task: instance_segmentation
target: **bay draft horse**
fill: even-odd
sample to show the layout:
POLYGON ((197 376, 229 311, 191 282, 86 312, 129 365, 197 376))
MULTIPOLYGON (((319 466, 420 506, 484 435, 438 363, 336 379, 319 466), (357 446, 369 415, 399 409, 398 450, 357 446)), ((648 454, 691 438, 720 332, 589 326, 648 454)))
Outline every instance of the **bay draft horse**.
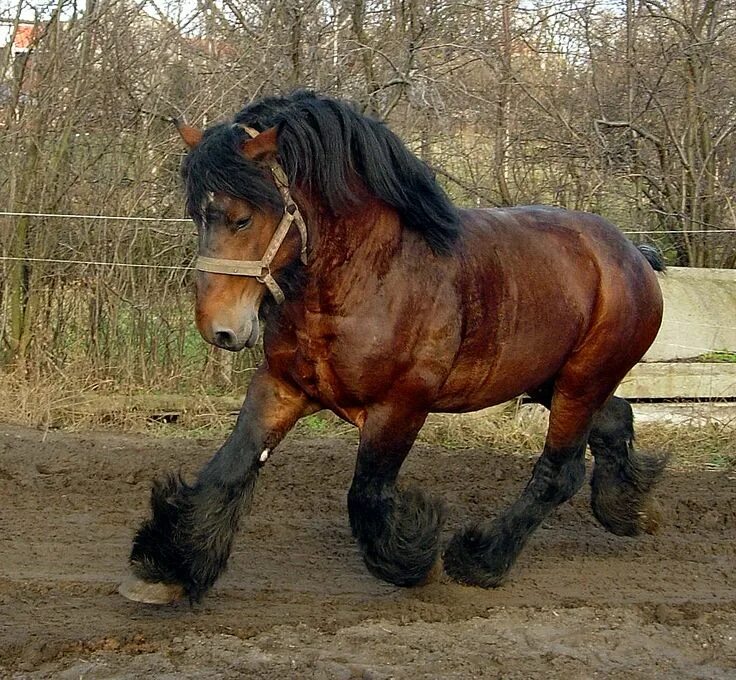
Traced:
POLYGON ((612 396, 617 385, 653 342, 661 323, 662 299, 655 272, 664 268, 654 248, 636 248, 613 225, 595 215, 545 207, 464 210, 454 207, 429 170, 384 124, 365 116, 345 102, 301 90, 286 97, 268 97, 241 110, 233 120, 202 131, 180 122, 179 132, 190 149, 182 168, 189 213, 198 227, 199 259, 196 280, 196 324, 205 341, 234 352, 256 344, 260 316, 265 320, 265 361, 254 375, 232 434, 190 485, 174 475, 153 485, 150 516, 135 536, 130 561, 133 575, 120 589, 128 598, 161 604, 184 596, 198 602, 225 568, 240 517, 249 503, 259 471, 271 452, 300 418, 326 408, 359 428, 360 438, 354 475, 347 499, 351 527, 370 573, 400 587, 422 584, 440 558, 440 534, 445 514, 441 502, 396 484, 399 471, 429 412, 466 412, 501 403, 523 393, 549 408, 549 426, 543 452, 520 496, 495 519, 483 518, 453 536, 441 555, 446 573, 461 583, 490 587, 501 584, 531 534, 552 511, 580 489, 585 478, 584 451, 589 444, 595 460, 591 484, 593 514, 609 532, 630 536, 654 530, 657 520, 650 492, 663 470, 664 460, 635 452, 632 411, 626 400, 612 396))

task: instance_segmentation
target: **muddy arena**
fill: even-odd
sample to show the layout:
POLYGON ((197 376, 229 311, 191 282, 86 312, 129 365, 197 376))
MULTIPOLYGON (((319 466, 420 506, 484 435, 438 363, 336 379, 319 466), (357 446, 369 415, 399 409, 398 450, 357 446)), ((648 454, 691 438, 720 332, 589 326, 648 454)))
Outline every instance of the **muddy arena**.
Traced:
MULTIPOLYGON (((117 594, 135 529, 146 514, 152 478, 177 468, 190 477, 217 448, 217 442, 94 433, 70 434, 1 426, 0 465, 2 560, 0 564, 0 678, 315 678, 319 679, 460 678, 736 678, 736 482, 733 472, 669 470, 659 491, 665 518, 659 534, 632 539, 613 536, 597 525, 590 511, 588 487, 552 516, 535 534, 503 587, 491 591, 457 585, 443 576, 425 587, 399 590, 368 575, 349 530, 345 499, 354 463, 355 445, 343 438, 288 438, 262 471, 251 514, 243 524, 226 573, 201 605, 148 606, 127 601, 117 594)), ((529 477, 534 459, 474 450, 458 451, 418 444, 404 467, 403 478, 445 498, 450 512, 446 532, 472 519, 494 515, 515 497, 529 477)))

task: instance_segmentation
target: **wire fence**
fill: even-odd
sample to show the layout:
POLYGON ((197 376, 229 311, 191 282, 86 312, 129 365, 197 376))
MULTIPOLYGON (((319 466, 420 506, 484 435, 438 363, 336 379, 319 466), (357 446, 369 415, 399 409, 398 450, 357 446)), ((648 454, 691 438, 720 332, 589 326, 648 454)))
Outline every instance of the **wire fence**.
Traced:
MULTIPOLYGON (((40 212, 5 211, 0 211, 0 217, 22 217, 33 218, 114 221, 149 225, 159 223, 192 224, 191 219, 187 218, 117 215, 111 215, 40 212)), ((178 271, 190 271, 195 269, 191 266, 147 263, 138 263, 92 259, 74 259, 12 256, 2 253, 0 257, 0 261, 15 262, 58 264, 81 266, 117 267, 121 268, 178 271)), ((621 230, 626 236, 651 236, 684 234, 679 230, 621 230)), ((725 234, 736 233, 736 229, 699 229, 688 230, 686 234, 693 234, 713 236, 720 236, 725 234)), ((172 237, 189 235, 190 234, 167 234, 172 237)))
POLYGON ((49 218, 72 219, 109 220, 120 221, 178 223, 191 223, 191 219, 187 218, 173 218, 142 216, 130 216, 87 214, 52 213, 34 212, 26 212, 0 211, 0 216, 9 217, 32 217, 49 218))
POLYGON ((147 269, 183 271, 191 271, 196 268, 190 266, 170 265, 162 265, 107 261, 85 260, 77 260, 49 258, 17 257, 0 255, 0 261, 39 263, 68 264, 83 266, 88 266, 92 265, 97 266, 147 269))
MULTIPOLYGON (((262 357, 262 348, 232 356, 203 344, 193 321, 192 294, 188 284, 196 249, 192 221, 186 218, 51 212, 28 212, 0 210, 0 225, 11 226, 0 240, 0 368, 15 366, 20 356, 26 369, 43 376, 78 376, 81 381, 107 385, 112 389, 198 390, 206 388, 242 390, 262 357), (17 249, 16 219, 26 218, 32 231, 29 250, 17 249), (73 228, 49 228, 55 219, 65 224, 77 220, 73 228)), ((710 325, 706 318, 683 323, 684 339, 673 340, 672 351, 689 350, 694 355, 717 349, 699 336, 698 330, 734 334, 736 327, 710 325)), ((643 236, 650 240, 682 232, 653 230, 622 230, 629 237, 643 236)), ((711 239, 735 233, 736 229, 703 229, 693 232, 711 239)))
MULTIPOLYGON (((78 219, 130 221, 135 222, 192 223, 191 218, 173 218, 142 216, 132 216, 84 214, 28 212, 0 211, 0 217, 38 217, 45 218, 78 219)), ((681 230, 622 230, 623 234, 632 235, 663 234, 715 234, 736 233, 736 229, 688 229, 685 233, 681 230)))

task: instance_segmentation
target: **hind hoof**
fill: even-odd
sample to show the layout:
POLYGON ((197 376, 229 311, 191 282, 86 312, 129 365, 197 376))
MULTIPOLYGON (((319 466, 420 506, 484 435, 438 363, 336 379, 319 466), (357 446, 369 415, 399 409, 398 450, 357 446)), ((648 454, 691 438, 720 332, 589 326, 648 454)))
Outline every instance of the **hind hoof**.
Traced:
POLYGON ((148 582, 131 575, 118 586, 118 591, 121 595, 129 600, 149 604, 165 605, 173 603, 185 597, 184 588, 178 584, 171 584, 159 582, 148 582))
POLYGON ((594 514, 604 528, 615 535, 622 536, 635 537, 644 534, 653 534, 657 532, 660 526, 662 518, 662 506, 657 500, 648 499, 636 509, 627 508, 625 512, 615 512, 609 507, 593 506, 594 514))
POLYGON ((650 499, 638 513, 638 522, 640 533, 653 534, 659 530, 662 518, 662 506, 658 501, 650 499))
POLYGON ((486 537, 476 528, 470 528, 453 536, 444 553, 443 558, 444 569, 448 576, 458 583, 486 588, 494 588, 500 586, 505 581, 514 558, 504 555, 499 549, 502 542, 496 537, 486 537))

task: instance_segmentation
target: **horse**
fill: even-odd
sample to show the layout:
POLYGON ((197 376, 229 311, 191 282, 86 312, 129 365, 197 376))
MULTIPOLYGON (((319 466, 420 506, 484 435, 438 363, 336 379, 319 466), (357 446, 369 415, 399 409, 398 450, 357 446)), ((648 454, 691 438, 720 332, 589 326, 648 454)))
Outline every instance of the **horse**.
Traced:
POLYGON ((657 529, 658 511, 652 492, 665 467, 664 459, 635 450, 632 407, 613 392, 658 335, 663 305, 656 273, 665 267, 655 248, 633 245, 616 227, 598 215, 542 206, 462 210, 452 203, 430 169, 384 123, 365 116, 350 102, 304 90, 251 103, 229 120, 202 130, 178 120, 176 127, 189 149, 181 167, 187 210, 199 230, 194 319, 205 341, 234 353, 257 343, 261 318, 265 359, 253 376, 232 433, 190 485, 174 474, 153 483, 150 514, 137 531, 130 556, 130 577, 119 589, 129 599, 162 604, 185 598, 198 603, 226 567, 241 516, 246 514, 260 470, 296 421, 325 408, 359 429, 357 460, 347 499, 348 520, 368 571, 395 586, 417 586, 434 577, 440 567, 457 582, 486 588, 500 586, 531 535, 555 508, 572 497, 584 484, 586 445, 592 451, 591 507, 600 525, 616 535, 633 536, 657 529), (473 411, 510 400, 522 394, 550 410, 545 443, 527 485, 512 504, 495 518, 483 515, 439 546, 446 510, 441 500, 397 481, 400 469, 429 413, 473 411))

